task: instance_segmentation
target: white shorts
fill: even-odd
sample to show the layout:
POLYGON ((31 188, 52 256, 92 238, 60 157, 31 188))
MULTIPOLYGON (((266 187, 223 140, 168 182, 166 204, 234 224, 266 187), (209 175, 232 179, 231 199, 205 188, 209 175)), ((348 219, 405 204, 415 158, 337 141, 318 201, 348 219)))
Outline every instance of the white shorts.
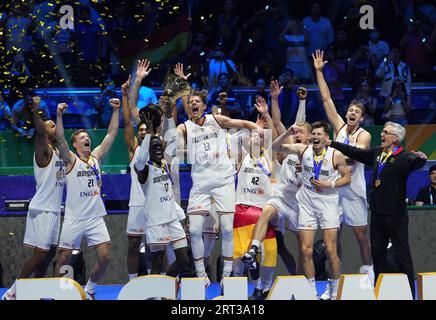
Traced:
POLYGON ((337 194, 331 195, 326 195, 308 190, 303 186, 297 193, 297 197, 299 209, 298 230, 305 230, 340 228, 339 217, 339 198, 337 194))
POLYGON ((62 226, 62 230, 59 243, 59 248, 64 249, 72 250, 76 249, 80 249, 80 246, 82 238, 85 237, 88 247, 94 247, 102 244, 111 242, 111 240, 103 217, 96 217, 89 219, 83 220, 79 220, 65 219, 62 226))
POLYGON ((219 216, 216 211, 216 207, 214 203, 213 203, 204 223, 203 228, 203 233, 210 234, 218 234, 219 232, 219 225, 220 227, 219 220, 220 222, 219 216))
MULTIPOLYGON (((235 213, 235 203, 236 199, 235 190, 235 178, 232 176, 225 179, 217 185, 212 187, 208 186, 201 186, 198 184, 194 184, 190 192, 188 208, 187 212, 190 214, 197 212, 205 211, 210 212, 212 203, 212 196, 214 199, 217 212, 228 213, 235 213)), ((208 180, 208 177, 204 178, 208 180)))
MULTIPOLYGON (((155 247, 155 251, 159 251, 164 250, 164 246, 169 244, 171 242, 175 242, 186 238, 185 232, 179 220, 175 219, 167 223, 151 226, 146 229, 146 237, 147 245, 151 247, 155 247), (156 250, 156 247, 161 248, 161 250, 156 250)), ((172 247, 176 249, 180 247, 172 247)))
POLYGON ((367 226, 368 224, 368 212, 366 199, 359 197, 355 197, 354 199, 350 199, 345 197, 339 197, 339 206, 340 222, 352 227, 367 226))
POLYGON ((279 197, 274 197, 265 203, 275 207, 279 216, 274 225, 278 225, 278 230, 283 233, 285 230, 285 218, 288 223, 288 227, 286 228, 294 232, 298 232, 298 203, 296 197, 294 193, 288 193, 286 199, 279 197))
POLYGON ((181 221, 187 218, 186 217, 186 216, 184 211, 182 207, 176 202, 175 201, 175 205, 177 217, 179 221, 181 221))
POLYGON ((130 206, 128 214, 127 227, 126 231, 127 235, 140 236, 145 235, 146 223, 146 219, 145 210, 144 206, 130 206))
POLYGON ((24 245, 30 247, 44 251, 49 251, 51 246, 57 246, 59 242, 60 224, 60 212, 53 212, 41 211, 29 209, 26 220, 26 226, 24 238, 24 245))

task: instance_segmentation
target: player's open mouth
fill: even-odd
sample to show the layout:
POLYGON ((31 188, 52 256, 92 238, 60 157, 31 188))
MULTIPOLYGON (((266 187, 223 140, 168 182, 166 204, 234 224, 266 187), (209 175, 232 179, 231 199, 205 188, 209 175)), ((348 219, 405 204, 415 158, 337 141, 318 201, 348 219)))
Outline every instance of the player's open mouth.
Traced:
POLYGON ((86 147, 90 147, 90 143, 88 142, 83 145, 86 147))
POLYGON ((320 139, 318 138, 314 138, 312 141, 313 144, 316 145, 314 144, 319 144, 320 143, 320 139))
POLYGON ((192 112, 194 116, 198 115, 199 111, 199 107, 197 106, 193 106, 192 108, 192 112))
POLYGON ((349 121, 352 122, 353 122, 357 119, 354 117, 349 117, 349 121))
POLYGON ((301 143, 301 140, 299 139, 294 140, 297 142, 295 143, 301 143))

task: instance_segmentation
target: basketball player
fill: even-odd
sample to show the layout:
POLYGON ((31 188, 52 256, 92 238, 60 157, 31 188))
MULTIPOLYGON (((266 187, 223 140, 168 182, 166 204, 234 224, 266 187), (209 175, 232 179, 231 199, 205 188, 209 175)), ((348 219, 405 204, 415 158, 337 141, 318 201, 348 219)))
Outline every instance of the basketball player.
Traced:
POLYGON ((101 197, 102 175, 100 167, 100 162, 110 149, 117 135, 119 124, 119 115, 120 103, 119 99, 111 99, 110 103, 113 109, 112 117, 109 126, 108 131, 101 144, 91 151, 91 138, 85 129, 75 131, 71 137, 71 143, 75 152, 70 151, 64 135, 64 130, 62 117, 67 107, 66 103, 59 103, 57 111, 56 133, 58 149, 65 163, 67 190, 64 219, 59 244, 59 256, 56 267, 56 275, 60 275, 61 267, 68 264, 73 250, 80 248, 80 244, 83 237, 87 240, 88 247, 96 249, 97 261, 92 269, 90 278, 85 288, 87 300, 95 300, 95 286, 103 275, 110 260, 110 254, 111 240, 103 217, 107 213, 101 197))
POLYGON ((129 209, 127 225, 128 248, 127 265, 129 280, 137 277, 139 265, 139 250, 142 236, 145 235, 145 225, 146 225, 144 209, 145 201, 145 197, 138 180, 134 165, 138 156, 138 152, 146 133, 146 127, 144 123, 139 123, 137 136, 134 135, 134 128, 131 121, 131 115, 128 98, 130 80, 129 76, 129 80, 121 86, 122 92, 122 107, 124 127, 124 137, 128 151, 131 180, 131 184, 129 205, 129 209))
MULTIPOLYGON (((285 218, 289 229, 296 234, 298 243, 298 206, 296 198, 296 194, 301 184, 299 176, 298 168, 300 161, 297 155, 291 154, 287 155, 277 154, 277 159, 281 165, 279 176, 279 184, 275 189, 272 197, 263 208, 262 215, 257 223, 253 233, 253 238, 250 250, 243 255, 242 259, 246 264, 249 269, 256 269, 258 265, 256 260, 256 256, 262 242, 265 237, 269 223, 275 225, 280 229, 280 219, 285 218)), ((297 143, 308 144, 311 131, 311 125, 305 121, 305 100, 308 92, 303 88, 300 88, 301 91, 297 94, 300 100, 299 109, 297 113, 296 125, 299 129, 294 138, 297 143)), ((281 121, 281 117, 278 103, 278 99, 281 89, 277 81, 272 81, 270 87, 270 91, 272 103, 272 113, 274 125, 278 133, 282 134, 287 131, 281 121)), ((296 274, 296 264, 294 259, 289 252, 290 258, 287 267, 291 274, 296 274)), ((285 231, 283 230, 277 230, 277 235, 285 231)), ((280 239, 278 239, 277 244, 279 243, 280 239)), ((264 297, 267 293, 265 290, 264 297)))
POLYGON ((206 217, 210 212, 212 197, 214 198, 220 220, 220 224, 222 239, 222 254, 224 263, 223 272, 223 278, 230 276, 233 266, 233 219, 235 207, 235 186, 234 169, 227 153, 226 135, 222 128, 241 128, 262 130, 259 126, 251 122, 243 120, 236 120, 220 115, 204 115, 207 106, 205 95, 199 92, 193 92, 188 99, 189 107, 191 114, 191 119, 177 127, 179 134, 177 150, 183 150, 187 140, 187 152, 189 161, 192 165, 191 174, 193 185, 190 192, 188 208, 191 243, 197 277, 205 277, 205 286, 209 285, 210 281, 206 273, 204 263, 204 245, 202 237, 203 227, 206 217))
POLYGON ((167 275, 175 277, 179 275, 189 264, 186 235, 182 226, 179 221, 173 190, 173 180, 167 164, 164 158, 164 153, 161 139, 157 136, 152 136, 155 131, 153 127, 153 122, 150 118, 145 120, 147 129, 144 140, 138 152, 138 156, 134 166, 143 192, 146 196, 144 209, 146 217, 146 239, 152 253, 152 274, 160 274, 166 251, 166 246, 171 243, 176 259, 174 263, 167 269, 167 275))
MULTIPOLYGON (((248 145, 243 144, 242 152, 239 152, 238 171, 238 182, 236 192, 236 203, 234 221, 234 276, 244 276, 245 272, 245 265, 241 260, 241 258, 250 246, 255 225, 262 213, 262 208, 272 195, 271 175, 272 171, 272 158, 271 141, 268 141, 268 137, 262 136, 257 132, 253 132, 248 140, 248 145)), ((277 246, 274 228, 270 227, 267 232, 262 248, 262 273, 261 278, 257 268, 253 273, 250 269, 251 278, 255 286, 254 299, 262 299, 262 288, 266 293, 270 290, 272 283, 273 276, 277 262, 277 246)), ((274 140, 277 136, 272 119, 269 114, 267 104, 263 98, 257 96, 255 106, 267 124, 265 129, 272 128, 272 139, 274 140)))
MULTIPOLYGON (((39 109, 40 97, 35 96, 33 99, 33 118, 36 130, 35 139, 35 151, 33 160, 34 174, 36 182, 36 193, 30 202, 27 216, 25 233, 24 238, 24 245, 33 249, 33 253, 30 259, 27 260, 16 279, 29 278, 33 273, 35 277, 44 277, 48 266, 55 254, 59 239, 61 206, 63 191, 65 183, 65 171, 63 162, 56 147, 55 123, 51 120, 43 121, 39 113, 39 109)), ((6 291, 2 298, 4 300, 16 300, 16 280, 10 289, 6 291)))
POLYGON ((335 300, 339 284, 340 270, 340 260, 337 254, 337 233, 339 226, 339 214, 338 210, 339 198, 336 188, 349 184, 351 180, 351 174, 346 164, 344 156, 338 151, 325 146, 328 139, 328 124, 321 122, 315 122, 312 127, 311 145, 297 144, 283 144, 289 135, 294 134, 298 127, 294 126, 290 128, 273 143, 273 151, 296 154, 300 157, 302 168, 301 178, 303 184, 296 194, 299 208, 298 227, 301 246, 300 250, 303 255, 303 267, 304 273, 316 295, 315 272, 312 256, 315 232, 319 228, 323 230, 323 236, 326 247, 326 252, 330 267, 330 299, 335 300))
MULTIPOLYGON (((368 274, 370 280, 374 285, 374 274, 369 240, 367 236, 368 215, 366 195, 366 185, 364 173, 364 164, 355 161, 346 157, 347 164, 348 164, 352 174, 351 184, 339 189, 338 188, 340 206, 341 222, 351 227, 360 248, 360 253, 363 264, 360 269, 360 273, 368 274)), ((313 56, 314 65, 318 84, 322 98, 324 109, 334 130, 334 140, 343 143, 365 149, 370 148, 371 138, 370 133, 360 127, 365 115, 365 108, 360 102, 355 100, 351 101, 346 114, 346 123, 338 114, 322 72, 323 66, 328 62, 323 61, 323 51, 317 50, 313 56)), ((320 297, 323 299, 328 299, 329 288, 327 288, 325 293, 320 297)), ((338 252, 341 256, 341 242, 339 233, 338 242, 338 252)))

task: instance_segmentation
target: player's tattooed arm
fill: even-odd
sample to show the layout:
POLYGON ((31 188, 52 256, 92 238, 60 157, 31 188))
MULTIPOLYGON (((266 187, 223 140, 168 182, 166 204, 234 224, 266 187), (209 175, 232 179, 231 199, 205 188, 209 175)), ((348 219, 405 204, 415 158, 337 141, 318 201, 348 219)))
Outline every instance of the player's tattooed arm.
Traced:
POLYGON ((60 153, 60 155, 65 164, 65 168, 68 173, 75 161, 75 155, 70 151, 64 134, 63 119, 62 120, 63 114, 67 108, 67 103, 59 103, 57 108, 57 112, 56 129, 55 128, 56 136, 56 146, 60 153))
POLYGON ((319 87, 323 103, 324 109, 330 122, 334 128, 336 135, 345 123, 344 121, 337 112, 335 105, 331 97, 330 91, 324 77, 322 70, 327 62, 323 60, 325 54, 320 50, 316 50, 315 54, 312 54, 314 66, 316 73, 317 82, 319 87))
POLYGON ((34 96, 33 99, 32 104, 33 120, 35 127, 36 132, 35 137, 35 157, 38 165, 42 167, 46 166, 50 160, 52 155, 52 150, 49 146, 49 140, 47 132, 43 121, 41 117, 42 112, 39 108, 40 103, 41 99, 39 96, 34 96))
POLYGON ((105 156, 110 149, 117 135, 119 126, 120 99, 114 98, 109 100, 110 104, 113 108, 111 120, 109 126, 108 131, 101 144, 94 149, 92 153, 93 156, 100 160, 105 156))
POLYGON ((140 89, 142 81, 145 77, 149 75, 151 71, 150 62, 146 59, 140 61, 139 59, 136 73, 136 77, 132 86, 131 92, 130 101, 129 100, 132 115, 135 122, 137 125, 140 121, 139 112, 137 107, 137 103, 140 89))
POLYGON ((134 128, 131 121, 131 115, 129 103, 129 99, 128 95, 130 87, 130 74, 128 80, 121 86, 122 96, 122 109, 123 119, 124 135, 124 139, 128 148, 129 158, 130 159, 132 158, 135 149, 138 143, 134 133, 134 128))

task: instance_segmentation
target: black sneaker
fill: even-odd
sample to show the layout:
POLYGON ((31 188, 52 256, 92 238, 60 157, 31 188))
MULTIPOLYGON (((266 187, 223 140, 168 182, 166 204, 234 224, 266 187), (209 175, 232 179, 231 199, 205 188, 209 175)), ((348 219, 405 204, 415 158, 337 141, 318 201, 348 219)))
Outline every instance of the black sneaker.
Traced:
POLYGON ((266 290, 268 291, 264 291, 261 295, 262 295, 262 300, 266 300, 270 291, 271 290, 266 290))

